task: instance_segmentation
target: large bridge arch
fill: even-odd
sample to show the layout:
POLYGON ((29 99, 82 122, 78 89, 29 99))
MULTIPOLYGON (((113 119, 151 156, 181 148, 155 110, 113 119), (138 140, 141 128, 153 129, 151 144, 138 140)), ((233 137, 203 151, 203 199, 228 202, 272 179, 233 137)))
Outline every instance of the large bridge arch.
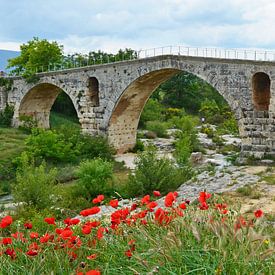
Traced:
POLYGON ((31 116, 38 123, 38 127, 45 128, 49 128, 50 126, 49 120, 50 114, 51 109, 57 97, 61 92, 65 92, 70 98, 73 104, 79 119, 78 110, 74 100, 70 97, 70 94, 63 89, 53 83, 44 82, 37 84, 27 90, 18 105, 15 111, 14 121, 16 126, 20 125, 20 116, 31 116))
POLYGON ((225 86, 219 85, 214 75, 210 74, 204 74, 200 75, 192 71, 183 70, 178 68, 166 68, 157 70, 147 72, 133 80, 124 90, 117 101, 109 120, 108 127, 108 140, 117 150, 119 154, 133 148, 136 142, 136 137, 138 125, 142 111, 148 99, 158 86, 180 72, 187 72, 192 74, 205 81, 217 90, 217 92, 226 100, 233 112, 237 115, 238 109, 231 94, 226 92, 225 86), (217 89, 217 85, 221 89, 217 89))

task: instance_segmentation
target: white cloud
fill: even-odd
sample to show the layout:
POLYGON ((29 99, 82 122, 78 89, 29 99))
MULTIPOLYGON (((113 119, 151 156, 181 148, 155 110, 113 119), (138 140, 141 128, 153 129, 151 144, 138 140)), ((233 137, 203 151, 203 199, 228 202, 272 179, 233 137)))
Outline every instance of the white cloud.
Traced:
POLYGON ((242 47, 275 48, 275 15, 275 0, 141 0, 137 1, 117 0, 104 0, 100 1, 92 0, 42 0, 15 0, 11 1, 0 0, 0 16, 1 20, 0 33, 0 48, 9 46, 13 49, 18 49, 18 45, 29 40, 34 36, 58 41, 64 45, 67 52, 86 52, 99 49, 110 51, 115 51, 121 48, 129 47, 137 49, 175 44, 201 46, 234 47, 242 47))

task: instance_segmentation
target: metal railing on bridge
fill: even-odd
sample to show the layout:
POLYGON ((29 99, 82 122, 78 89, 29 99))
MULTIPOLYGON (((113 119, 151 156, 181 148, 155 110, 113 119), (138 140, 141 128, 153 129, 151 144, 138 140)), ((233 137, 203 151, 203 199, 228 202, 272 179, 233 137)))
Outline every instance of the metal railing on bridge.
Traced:
MULTIPOLYGON (((96 60, 92 59, 84 60, 80 62, 76 60, 69 62, 55 64, 51 64, 47 66, 38 66, 29 69, 34 73, 38 73, 58 71, 70 69, 79 68, 95 65, 113 63, 123 61, 127 61, 135 59, 141 59, 165 55, 174 55, 181 56, 202 57, 208 58, 231 59, 243 60, 262 61, 275 61, 275 51, 271 51, 244 49, 235 49, 213 48, 185 47, 187 46, 167 46, 155 48, 147 49, 136 51, 134 55, 130 55, 120 56, 119 60, 114 56, 100 59, 96 60)), ((20 73, 17 75, 21 75, 24 73, 20 73)))

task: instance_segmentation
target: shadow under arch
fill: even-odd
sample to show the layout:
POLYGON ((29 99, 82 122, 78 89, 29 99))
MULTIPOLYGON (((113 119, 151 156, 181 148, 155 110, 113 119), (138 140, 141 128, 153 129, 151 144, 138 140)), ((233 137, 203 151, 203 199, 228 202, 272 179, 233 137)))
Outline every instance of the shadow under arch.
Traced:
MULTIPOLYGON (((155 91, 158 86, 180 72, 186 72, 192 74, 206 82, 216 89, 214 86, 201 76, 184 70, 167 68, 168 69, 162 69, 150 72, 134 80, 122 93, 113 111, 108 124, 108 140, 116 149, 118 154, 126 152, 134 147, 136 142, 136 137, 138 125, 142 111, 151 94, 155 91)), ((226 101, 229 104, 228 100, 218 89, 217 91, 226 101)))
MULTIPOLYGON (((29 116, 33 117, 33 119, 37 121, 38 127, 43 128, 50 128, 50 124, 49 120, 50 114, 51 109, 57 97, 63 90, 66 94, 70 97, 64 90, 57 86, 53 84, 47 83, 41 83, 31 88, 28 92, 27 92, 23 98, 20 103, 19 110, 19 118, 22 116, 29 116)), ((77 114, 77 110, 74 104, 76 112, 77 114)), ((71 99, 73 103, 74 105, 73 99, 71 99)))

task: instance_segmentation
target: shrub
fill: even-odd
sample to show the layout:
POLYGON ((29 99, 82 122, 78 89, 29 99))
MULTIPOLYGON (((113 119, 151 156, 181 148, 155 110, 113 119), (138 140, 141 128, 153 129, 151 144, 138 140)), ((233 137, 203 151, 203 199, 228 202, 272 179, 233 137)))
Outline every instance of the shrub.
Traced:
POLYGON ((98 159, 82 161, 76 173, 79 178, 77 182, 78 186, 81 190, 85 191, 85 193, 88 197, 86 198, 91 198, 98 195, 103 193, 107 194, 111 192, 112 186, 111 188, 109 179, 112 179, 113 173, 113 167, 112 163, 106 161, 99 158, 98 159))
POLYGON ((55 183, 57 171, 53 169, 46 171, 46 167, 44 161, 40 166, 36 167, 34 165, 34 160, 29 158, 26 153, 22 153, 20 160, 20 164, 17 169, 16 176, 16 182, 13 186, 12 192, 15 202, 23 202, 27 204, 27 206, 32 206, 38 209, 43 209, 51 205, 51 196, 52 188, 55 183))
POLYGON ((238 135, 239 133, 238 124, 235 118, 233 116, 227 119, 219 126, 218 131, 221 134, 229 134, 238 135))
POLYGON ((136 143, 134 147, 131 151, 135 153, 144 151, 145 147, 143 143, 140 139, 137 139, 136 143))
POLYGON ((147 121, 158 120, 162 120, 164 115, 164 109, 163 105, 156 100, 151 98, 149 98, 141 114, 139 125, 140 127, 144 127, 147 121))
POLYGON ((185 175, 183 174, 181 169, 177 168, 171 160, 164 158, 158 158, 156 154, 156 150, 152 148, 147 149, 149 150, 143 152, 139 154, 135 162, 136 166, 135 173, 129 176, 128 191, 129 195, 132 196, 143 195, 147 193, 151 193, 155 190, 158 190, 162 192, 167 192, 173 190, 185 181, 185 175))
POLYGON ((65 140, 64 135, 51 130, 38 129, 33 129, 31 134, 26 140, 27 150, 28 154, 34 157, 43 158, 47 160, 53 161, 55 162, 59 161, 66 162, 75 161, 77 156, 79 153, 79 148, 82 144, 74 144, 69 140, 65 140))
POLYGON ((167 129, 167 124, 163 122, 157 121, 148 121, 146 124, 146 129, 155 133, 159 137, 166 137, 167 135, 166 131, 167 129))
POLYGON ((36 128, 38 125, 37 121, 31 116, 26 115, 21 115, 19 118, 20 123, 21 121, 21 125, 18 127, 22 130, 27 133, 31 133, 32 129, 36 128))
POLYGON ((115 149, 111 146, 109 144, 107 139, 101 136, 97 136, 83 135, 81 133, 79 141, 81 143, 80 150, 80 156, 83 158, 101 158, 107 160, 113 160, 113 154, 115 153, 115 149))
POLYGON ((175 147, 176 147, 175 150, 174 154, 178 164, 182 166, 187 165, 189 161, 190 156, 192 151, 190 136, 186 135, 182 135, 180 139, 176 142, 175 147))
POLYGON ((14 110, 13 106, 10 106, 8 104, 2 112, 0 112, 0 126, 5 127, 10 127, 11 125, 14 112, 14 110))

